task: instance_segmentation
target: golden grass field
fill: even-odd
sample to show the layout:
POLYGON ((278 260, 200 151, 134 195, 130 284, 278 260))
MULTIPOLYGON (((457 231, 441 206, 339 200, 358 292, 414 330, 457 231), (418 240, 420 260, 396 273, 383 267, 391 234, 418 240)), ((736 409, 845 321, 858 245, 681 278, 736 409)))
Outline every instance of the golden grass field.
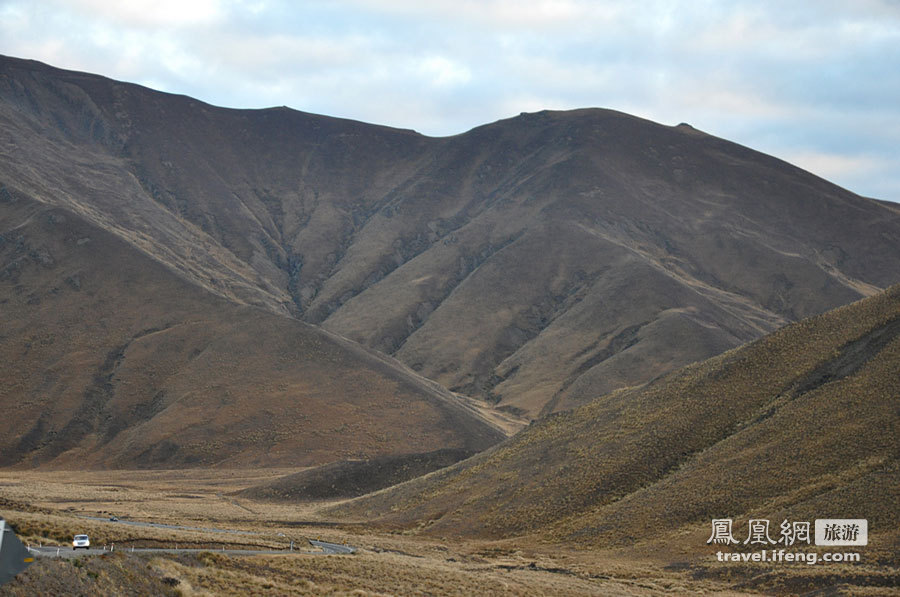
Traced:
POLYGON ((297 470, 275 469, 258 471, 242 470, 62 472, 0 471, 0 513, 16 527, 23 542, 68 546, 73 533, 87 532, 95 545, 117 544, 114 556, 92 556, 71 561, 41 560, 0 591, 0 595, 52 594, 54 586, 85 586, 93 594, 133 594, 122 579, 139 577, 180 595, 310 594, 315 595, 568 595, 744 594, 720 580, 694 580, 688 570, 666 569, 664 560, 651 553, 628 553, 622 550, 601 553, 543 546, 533 542, 457 540, 389 533, 362 526, 316 526, 318 504, 289 506, 231 498, 227 493, 297 470), (216 553, 216 549, 250 547, 285 549, 293 538, 302 549, 305 537, 354 545, 359 552, 348 556, 281 555, 231 556, 216 553), (77 516, 115 516, 125 519, 251 531, 259 535, 234 535, 141 527, 82 519, 77 516), (209 553, 169 555, 129 555, 128 546, 175 546, 209 548, 209 553))

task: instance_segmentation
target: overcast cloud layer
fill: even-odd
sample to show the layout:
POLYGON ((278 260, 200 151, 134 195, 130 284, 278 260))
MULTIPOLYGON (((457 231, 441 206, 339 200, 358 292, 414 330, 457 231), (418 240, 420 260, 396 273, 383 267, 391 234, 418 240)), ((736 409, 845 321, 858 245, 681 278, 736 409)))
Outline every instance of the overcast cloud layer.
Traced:
POLYGON ((473 0, 338 0, 297 2, 273 0, 0 0, 0 53, 130 81, 229 107, 289 106, 300 110, 413 129, 429 135, 450 135, 525 111, 597 106, 617 109, 667 124, 685 123, 787 160, 863 195, 900 201, 900 0, 687 1, 473 0))

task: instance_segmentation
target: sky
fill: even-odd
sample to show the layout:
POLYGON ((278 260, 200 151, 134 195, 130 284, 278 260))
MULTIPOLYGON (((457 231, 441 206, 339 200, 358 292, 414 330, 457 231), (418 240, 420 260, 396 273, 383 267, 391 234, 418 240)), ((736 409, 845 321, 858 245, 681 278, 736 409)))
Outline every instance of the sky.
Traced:
POLYGON ((681 0, 327 0, 0 0, 0 54, 39 60, 58 67, 91 72, 169 92, 185 94, 222 107, 253 108, 285 105, 299 110, 412 129, 431 136, 454 135, 488 122, 542 109, 612 108, 665 124, 689 123, 694 127, 782 158, 862 195, 900 202, 900 0, 681 0))

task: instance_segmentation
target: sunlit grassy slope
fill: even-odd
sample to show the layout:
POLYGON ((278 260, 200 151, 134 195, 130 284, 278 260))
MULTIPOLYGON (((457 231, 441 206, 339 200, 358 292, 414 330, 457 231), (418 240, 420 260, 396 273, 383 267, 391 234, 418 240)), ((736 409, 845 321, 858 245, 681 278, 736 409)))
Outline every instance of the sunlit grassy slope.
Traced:
POLYGON ((867 518, 874 534, 896 529, 900 515, 898 448, 900 413, 900 285, 881 294, 794 324, 749 344, 656 380, 643 388, 604 395, 583 407, 536 423, 489 451, 425 477, 352 501, 329 512, 336 515, 374 519, 386 525, 421 528, 428 534, 496 537, 531 534, 590 547, 630 544, 685 532, 707 533, 710 519, 761 517, 773 519, 867 518))

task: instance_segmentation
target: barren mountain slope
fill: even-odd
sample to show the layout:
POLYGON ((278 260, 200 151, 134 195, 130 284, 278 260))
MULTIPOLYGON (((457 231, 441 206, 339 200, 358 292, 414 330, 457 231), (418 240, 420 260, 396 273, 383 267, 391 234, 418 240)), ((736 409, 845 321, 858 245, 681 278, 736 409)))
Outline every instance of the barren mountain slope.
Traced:
POLYGON ((505 437, 446 391, 406 370, 401 364, 290 317, 256 307, 235 304, 186 281, 118 237, 66 210, 37 202, 7 189, 0 196, 0 380, 0 464, 130 468, 217 465, 315 465, 343 457, 364 457, 452 447, 478 451, 505 437))
POLYGON ((385 352, 453 390, 490 399, 530 415, 573 407, 612 389, 639 384, 665 372, 748 341, 789 322, 871 294, 900 279, 900 211, 893 205, 861 198, 783 162, 684 126, 668 127, 604 109, 526 114, 447 138, 429 138, 410 132, 280 109, 228 110, 94 76, 57 70, 38 63, 0 58, 0 184, 50 204, 64 205, 123 238, 192 281, 236 302, 290 313, 385 352))
POLYGON ((536 534, 545 539, 599 548, 667 538, 666 545, 705 545, 711 518, 798 520, 821 518, 866 518, 876 538, 872 544, 891 553, 895 565, 900 504, 896 490, 900 482, 898 389, 900 385, 900 284, 880 294, 781 329, 753 343, 667 375, 640 390, 618 390, 575 410, 545 418, 495 447, 451 467, 333 508, 329 514, 376 521, 435 535, 472 535, 495 537, 536 534))

